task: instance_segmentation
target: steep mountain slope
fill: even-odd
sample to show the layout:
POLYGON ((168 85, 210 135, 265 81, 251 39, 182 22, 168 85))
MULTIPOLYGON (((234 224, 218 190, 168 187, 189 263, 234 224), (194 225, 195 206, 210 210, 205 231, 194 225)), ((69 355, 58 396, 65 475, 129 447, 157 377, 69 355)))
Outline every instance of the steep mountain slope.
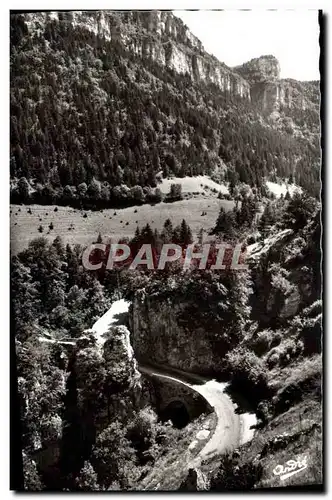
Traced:
POLYGON ((75 204, 94 203, 106 206, 161 198, 160 192, 154 193, 160 171, 165 177, 172 174, 177 176, 207 174, 234 185, 240 180, 261 189, 264 178, 290 178, 317 196, 319 192, 320 155, 319 142, 319 82, 300 82, 279 80, 278 62, 272 56, 265 56, 232 70, 204 51, 202 44, 191 34, 182 21, 169 12, 91 12, 39 13, 11 16, 11 160, 12 200, 20 202, 75 204))

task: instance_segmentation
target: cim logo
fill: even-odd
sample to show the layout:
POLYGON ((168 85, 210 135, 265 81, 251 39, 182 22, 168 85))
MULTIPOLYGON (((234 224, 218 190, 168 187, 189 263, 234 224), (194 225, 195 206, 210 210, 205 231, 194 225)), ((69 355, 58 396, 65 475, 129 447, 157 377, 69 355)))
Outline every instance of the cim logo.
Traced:
POLYGON ((299 473, 307 468, 308 464, 307 463, 307 457, 305 456, 304 458, 295 460, 288 460, 285 465, 278 465, 274 468, 273 472, 275 476, 280 476, 280 480, 283 481, 292 476, 299 473))

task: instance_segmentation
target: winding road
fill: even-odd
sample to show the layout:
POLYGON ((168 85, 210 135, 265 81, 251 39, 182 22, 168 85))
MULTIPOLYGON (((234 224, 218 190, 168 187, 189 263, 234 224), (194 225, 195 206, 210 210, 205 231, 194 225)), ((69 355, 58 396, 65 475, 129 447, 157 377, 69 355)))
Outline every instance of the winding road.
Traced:
POLYGON ((209 404, 213 408, 217 418, 217 422, 214 431, 205 445, 199 453, 192 461, 190 466, 195 467, 204 459, 230 451, 236 448, 240 445, 252 439, 254 432, 250 427, 256 423, 256 418, 255 414, 249 413, 237 413, 237 406, 225 392, 225 390, 228 384, 206 379, 196 374, 190 374, 177 369, 157 368, 149 366, 140 365, 139 370, 141 373, 170 380, 181 385, 183 385, 200 394, 209 404))

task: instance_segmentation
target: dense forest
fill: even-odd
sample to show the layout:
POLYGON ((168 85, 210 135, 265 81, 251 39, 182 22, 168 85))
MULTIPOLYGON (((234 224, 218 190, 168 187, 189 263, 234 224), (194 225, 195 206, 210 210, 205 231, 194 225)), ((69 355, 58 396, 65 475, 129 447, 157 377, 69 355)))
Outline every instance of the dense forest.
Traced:
MULTIPOLYGON (((318 104, 304 110, 295 107, 280 110, 278 126, 249 100, 219 89, 212 83, 194 82, 188 74, 181 75, 149 58, 147 54, 140 56, 125 46, 120 38, 110 41, 81 26, 73 25, 70 13, 62 13, 57 20, 49 18, 39 30, 30 29, 24 15, 11 14, 11 152, 10 157, 11 197, 14 202, 100 207, 127 205, 149 201, 161 201, 160 191, 156 190, 159 177, 214 174, 220 182, 229 182, 231 187, 240 181, 260 189, 267 179, 288 178, 306 189, 314 196, 319 196, 320 170, 319 121, 318 104), (300 135, 293 131, 302 128, 300 135)), ((129 30, 120 12, 109 17, 119 29, 129 30)))

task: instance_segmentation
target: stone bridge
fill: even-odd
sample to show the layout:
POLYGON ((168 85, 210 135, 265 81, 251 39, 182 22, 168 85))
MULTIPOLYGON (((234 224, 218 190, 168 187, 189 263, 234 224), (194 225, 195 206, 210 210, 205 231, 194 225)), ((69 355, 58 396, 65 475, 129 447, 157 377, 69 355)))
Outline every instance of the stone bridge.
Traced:
POLYGON ((181 428, 185 427, 190 421, 196 418, 203 413, 208 413, 214 410, 207 402, 205 398, 192 388, 176 379, 171 377, 161 375, 157 375, 151 371, 148 367, 139 365, 139 370, 144 378, 146 387, 149 392, 149 397, 150 401, 156 409, 160 417, 164 421, 171 420, 174 426, 181 428))

